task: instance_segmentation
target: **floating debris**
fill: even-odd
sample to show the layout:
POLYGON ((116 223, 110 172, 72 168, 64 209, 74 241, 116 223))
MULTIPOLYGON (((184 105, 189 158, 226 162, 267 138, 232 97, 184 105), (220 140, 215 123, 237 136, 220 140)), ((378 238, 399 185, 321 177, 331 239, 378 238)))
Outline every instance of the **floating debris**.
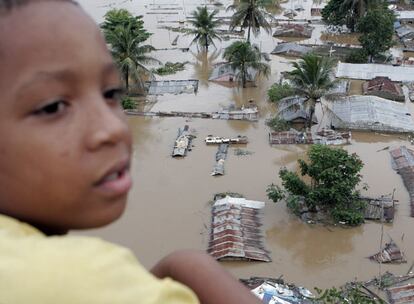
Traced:
POLYGON ((246 144, 248 143, 248 139, 247 136, 243 136, 239 135, 237 137, 231 138, 220 137, 211 135, 208 135, 205 139, 206 144, 209 145, 213 145, 225 143, 228 144, 246 144))
POLYGON ((260 214, 260 210, 264 207, 264 202, 247 200, 244 198, 238 198, 227 196, 224 198, 216 200, 212 208, 212 220, 210 240, 207 252, 218 260, 253 260, 267 262, 271 262, 270 253, 264 248, 263 239, 263 233, 260 227, 262 226, 260 214))
POLYGON ((408 191, 410 196, 411 217, 414 217, 414 151, 404 146, 391 150, 390 152, 392 159, 392 165, 394 170, 396 170, 398 174, 400 174, 403 180, 404 184, 408 191))
POLYGON ((385 244, 385 247, 379 252, 369 257, 371 260, 376 261, 379 263, 394 263, 398 264, 402 263, 406 263, 406 261, 404 257, 404 255, 396 244, 391 240, 389 243, 385 244))
POLYGON ((182 157, 186 156, 187 152, 191 149, 192 138, 196 137, 189 132, 189 127, 190 126, 186 125, 183 129, 179 129, 177 138, 175 142, 172 154, 172 157, 182 157))
POLYGON ((258 121, 259 115, 258 107, 253 106, 248 107, 244 107, 237 109, 232 107, 221 110, 217 112, 183 112, 171 111, 145 112, 129 110, 130 111, 125 111, 126 114, 131 115, 151 117, 175 117, 198 118, 211 119, 234 120, 252 121, 253 122, 258 121))
POLYGON ((212 172, 211 175, 214 176, 220 175, 224 175, 224 163, 227 157, 229 143, 221 143, 218 148, 218 150, 216 154, 216 163, 212 172))

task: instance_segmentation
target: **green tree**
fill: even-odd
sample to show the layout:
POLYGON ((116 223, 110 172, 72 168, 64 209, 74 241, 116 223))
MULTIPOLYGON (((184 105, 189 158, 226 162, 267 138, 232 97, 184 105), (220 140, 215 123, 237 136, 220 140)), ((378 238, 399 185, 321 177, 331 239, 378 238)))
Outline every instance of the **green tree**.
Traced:
POLYGON ((126 27, 122 26, 118 26, 113 30, 107 33, 108 37, 108 41, 111 41, 111 51, 115 61, 119 68, 125 82, 125 87, 128 94, 130 85, 130 79, 136 81, 143 88, 142 76, 147 75, 152 76, 151 71, 145 67, 145 64, 154 63, 159 63, 159 61, 154 58, 147 55, 147 54, 155 49, 149 45, 141 45, 141 38, 135 35, 131 29, 131 25, 127 25, 126 27))
POLYGON ((294 69, 293 71, 289 72, 288 77, 296 91, 307 99, 306 103, 309 110, 307 126, 311 128, 313 116, 315 111, 316 103, 320 102, 320 98, 331 88, 336 84, 332 79, 333 69, 335 65, 335 61, 328 57, 321 57, 311 53, 304 55, 302 60, 293 63, 294 69))
POLYGON ((369 57, 369 61, 372 62, 373 57, 389 49, 393 44, 393 40, 395 16, 393 12, 386 8, 369 10, 365 16, 359 20, 357 27, 358 31, 362 34, 359 39, 364 50, 369 57))
POLYGON ((256 37, 260 32, 261 27, 269 34, 273 33, 272 32, 271 24, 266 19, 273 19, 272 15, 266 12, 265 7, 269 2, 266 0, 240 0, 238 4, 229 5, 228 10, 235 10, 230 23, 230 30, 234 30, 235 28, 240 26, 243 29, 248 29, 247 41, 250 42, 251 34, 251 30, 256 37))
POLYGON ((336 25, 345 25, 353 32, 355 31, 357 22, 370 10, 378 8, 383 6, 383 0, 330 0, 326 6, 322 10, 322 16, 323 20, 329 24, 336 25))
POLYGON ((208 52, 209 45, 215 46, 214 39, 221 40, 217 32, 217 28, 219 27, 221 23, 219 19, 216 19, 216 15, 218 14, 218 10, 214 10, 213 12, 209 13, 207 7, 206 6, 202 7, 197 7, 196 11, 192 12, 192 18, 189 23, 194 27, 185 35, 191 35, 195 36, 190 44, 197 43, 208 52))
POLYGON ((111 52, 121 72, 127 93, 129 92, 130 82, 131 79, 139 83, 142 89, 143 87, 142 78, 144 75, 151 76, 151 72, 145 67, 145 64, 160 62, 147 54, 155 49, 152 46, 143 44, 150 36, 151 34, 146 31, 142 20, 142 16, 134 16, 128 11, 124 9, 113 9, 106 13, 104 22, 101 26, 106 40, 110 46, 111 52))
POLYGON ((262 55, 258 47, 254 45, 252 45, 248 42, 236 41, 226 48, 223 56, 228 62, 231 66, 233 70, 238 71, 237 77, 241 82, 243 88, 245 89, 248 78, 249 70, 253 70, 257 72, 257 74, 262 74, 267 77, 270 73, 270 66, 267 64, 262 62, 262 55))
POLYGON ((302 178, 296 173, 283 169, 279 173, 284 190, 272 185, 268 189, 268 196, 275 201, 285 197, 282 191, 287 191, 288 197, 303 197, 307 208, 314 211, 320 209, 329 213, 335 221, 343 221, 351 225, 358 225, 364 221, 363 213, 364 205, 359 199, 359 192, 355 189, 361 180, 360 170, 362 169, 363 163, 356 154, 350 155, 343 149, 320 145, 312 145, 308 152, 308 157, 309 161, 299 160, 300 174, 302 178), (309 184, 304 181, 310 180, 309 184))
POLYGON ((143 16, 133 16, 128 10, 124 9, 111 9, 106 13, 104 17, 105 19, 101 26, 105 36, 108 43, 112 43, 109 40, 110 36, 109 34, 114 31, 116 27, 122 27, 126 28, 126 27, 130 26, 131 31, 133 31, 134 35, 140 38, 136 38, 141 42, 145 41, 152 35, 144 29, 144 21, 142 20, 143 16))

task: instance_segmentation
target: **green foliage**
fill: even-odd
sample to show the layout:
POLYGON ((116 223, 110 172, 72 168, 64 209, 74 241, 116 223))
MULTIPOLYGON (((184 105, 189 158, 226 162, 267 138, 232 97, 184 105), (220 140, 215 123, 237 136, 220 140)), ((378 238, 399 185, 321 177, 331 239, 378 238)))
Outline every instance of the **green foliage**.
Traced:
POLYGON ((300 202, 300 196, 292 195, 286 197, 286 205, 295 215, 300 216, 301 207, 300 202))
POLYGON ((291 126, 288 122, 278 117, 274 117, 266 121, 266 125, 272 129, 274 131, 278 132, 282 131, 286 131, 290 130, 291 126))
POLYGON ((295 94, 295 90, 290 85, 285 83, 286 84, 273 84, 270 88, 267 93, 270 101, 272 102, 276 102, 286 97, 287 97, 291 96, 295 94))
POLYGON ((349 54, 345 60, 348 63, 367 63, 368 59, 368 55, 366 53, 363 49, 358 49, 354 50, 349 54))
POLYGON ((249 76, 248 73, 248 69, 254 69, 258 74, 262 74, 266 76, 270 75, 270 66, 267 64, 262 62, 262 55, 258 47, 247 42, 240 41, 236 41, 226 48, 224 52, 223 58, 228 61, 232 68, 239 73, 236 74, 237 79, 241 81, 242 86, 245 87, 249 76))
POLYGON ((203 7, 197 7, 196 11, 192 12, 192 18, 189 22, 194 27, 185 34, 188 35, 192 35, 195 37, 190 44, 197 43, 208 51, 209 46, 211 45, 215 46, 214 39, 221 40, 218 34, 217 30, 221 23, 220 19, 216 19, 216 16, 219 12, 215 10, 209 14, 207 7, 205 6, 203 7))
POLYGON ((149 38, 152 35, 146 31, 144 27, 144 21, 142 20, 143 16, 133 16, 128 10, 124 9, 111 9, 106 13, 104 17, 105 19, 101 26, 102 30, 103 28, 104 35, 109 44, 113 42, 110 39, 110 33, 114 32, 117 27, 125 28, 129 27, 133 33, 135 37, 138 37, 139 42, 143 42, 149 38))
POLYGON ((394 28, 395 16, 393 12, 387 8, 381 8, 377 9, 368 11, 366 15, 360 19, 357 25, 357 29, 362 34, 359 39, 362 46, 367 55, 370 56, 370 60, 375 56, 389 49, 394 44, 392 39, 394 32, 394 28))
POLYGON ((135 101, 130 98, 131 97, 125 96, 121 99, 121 104, 124 110, 128 110, 135 109, 136 105, 135 101))
POLYGON ((315 288, 319 296, 315 301, 316 303, 327 304, 382 304, 385 302, 380 299, 374 299, 363 291, 360 284, 348 284, 344 288, 338 289, 333 287, 324 291, 320 290, 322 289, 315 288))
POLYGON ((344 25, 347 23, 347 19, 349 15, 350 11, 342 9, 343 5, 343 0, 330 0, 324 8, 323 8, 321 12, 322 18, 324 22, 330 25, 344 25))
POLYGON ((185 65, 188 63, 186 62, 183 63, 179 62, 174 63, 170 62, 166 62, 165 65, 159 68, 153 70, 154 73, 158 75, 169 75, 177 73, 178 71, 182 71, 185 70, 185 65))
POLYGON ((307 122, 308 127, 311 126, 316 103, 320 102, 320 98, 331 88, 336 84, 331 78, 336 62, 331 58, 318 56, 312 53, 307 54, 298 62, 293 62, 294 69, 288 75, 293 87, 293 89, 301 95, 307 98, 306 102, 309 109, 308 121, 307 122))
POLYGON ((268 6, 270 1, 266 0, 239 0, 237 4, 228 6, 228 10, 235 10, 230 23, 230 30, 233 31, 237 27, 241 27, 241 29, 248 29, 248 34, 247 41, 250 42, 251 31, 256 37, 260 34, 260 29, 263 28, 268 34, 272 34, 272 29, 271 25, 266 19, 274 19, 272 15, 265 11, 268 6))
POLYGON ((158 64, 158 60, 148 56, 147 54, 155 49, 151 46, 142 44, 150 35, 143 26, 142 16, 134 16, 126 10, 122 9, 112 9, 105 16, 105 20, 101 27, 102 27, 106 41, 111 45, 111 53, 121 72, 125 85, 128 94, 129 88, 129 84, 131 79, 135 81, 143 88, 142 75, 151 75, 150 71, 145 66, 145 64, 156 62, 158 64))
POLYGON ((328 212, 335 221, 342 221, 349 225, 357 225, 363 222, 363 217, 364 203, 358 199, 359 193, 355 189, 362 177, 359 173, 363 166, 362 162, 356 154, 349 155, 346 150, 320 145, 312 145, 308 152, 308 157, 309 161, 299 160, 300 176, 296 173, 284 169, 280 170, 279 175, 282 181, 283 188, 291 195, 304 197, 304 203, 309 210, 315 210, 318 208, 328 212), (306 180, 311 180, 310 185, 306 183, 302 178, 306 176, 306 180))
POLYGON ((323 21, 331 25, 345 25, 353 32, 355 31, 355 27, 357 23, 361 18, 365 16, 368 11, 378 8, 383 7, 383 0, 330 0, 324 8, 323 8, 321 13, 323 21))
POLYGON ((269 185, 266 191, 268 198, 272 200, 273 202, 277 202, 281 200, 285 199, 285 194, 283 189, 282 189, 277 185, 272 184, 270 185, 269 185))

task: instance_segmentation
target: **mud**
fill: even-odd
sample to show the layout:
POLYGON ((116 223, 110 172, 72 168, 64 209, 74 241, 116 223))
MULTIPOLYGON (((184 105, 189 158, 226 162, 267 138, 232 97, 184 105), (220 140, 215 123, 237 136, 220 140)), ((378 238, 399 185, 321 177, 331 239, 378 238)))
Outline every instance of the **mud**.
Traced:
MULTIPOLYGON (((244 89, 230 88, 207 81, 212 64, 221 61, 220 50, 233 41, 223 41, 207 55, 198 53, 195 45, 186 53, 179 51, 159 51, 152 54, 162 61, 191 61, 186 70, 163 79, 177 79, 196 78, 201 80, 197 95, 167 95, 156 98, 147 108, 153 111, 216 111, 218 107, 233 104, 240 106, 252 99, 258 104, 261 115, 259 122, 215 121, 198 119, 129 117, 129 121, 134 137, 134 153, 132 170, 134 185, 125 214, 120 220, 106 228, 89 231, 85 234, 98 236, 131 248, 145 266, 150 267, 163 256, 174 250, 185 248, 206 250, 208 242, 208 228, 210 224, 210 202, 215 193, 229 191, 243 193, 247 198, 266 202, 263 219, 267 245, 272 252, 272 263, 250 263, 242 262, 222 263, 226 268, 239 277, 261 276, 276 277, 283 275, 286 280, 309 288, 338 286, 356 277, 360 280, 369 279, 378 274, 378 265, 365 258, 378 250, 380 239, 380 223, 369 223, 357 228, 343 228, 306 225, 288 213, 284 204, 274 204, 267 199, 265 189, 271 182, 279 183, 278 172, 281 167, 294 169, 298 158, 303 157, 306 152, 307 146, 280 146, 270 147, 268 143, 268 130, 263 121, 276 110, 266 101, 266 89, 274 82, 279 80, 280 72, 291 69, 290 60, 279 56, 271 55, 272 74, 270 78, 259 81, 257 87, 244 89), (217 147, 205 145, 204 138, 211 133, 223 136, 246 135, 250 139, 245 148, 254 153, 247 157, 236 157, 231 146, 226 163, 226 175, 218 177, 210 176, 217 147), (184 159, 174 159, 170 156, 176 135, 176 130, 185 124, 197 131, 197 137, 193 142, 192 152, 184 159)), ((410 145, 403 137, 370 133, 354 133, 351 145, 345 147, 348 151, 359 154, 365 165, 362 171, 364 183, 370 185, 365 195, 374 196, 390 193, 396 188, 395 196, 399 204, 394 223, 385 225, 385 241, 390 235, 405 253, 409 266, 414 258, 414 219, 410 218, 409 197, 400 177, 392 169, 388 150, 378 151, 389 146, 410 145)), ((176 35, 157 28, 157 20, 177 20, 190 12, 199 4, 205 4, 203 0, 163 0, 162 3, 174 3, 175 7, 182 7, 178 15, 149 15, 144 12, 161 0, 110 1, 104 0, 80 0, 81 5, 99 22, 110 7, 124 7, 138 14, 143 14, 148 29, 154 33, 149 42, 157 48, 171 47, 171 41, 176 35)), ((270 52, 279 40, 265 34, 253 40, 266 52, 270 52)), ((408 266, 382 265, 382 272, 388 269, 395 273, 405 273, 408 266)), ((319 24, 315 29, 309 43, 318 42, 323 27, 319 24)), ((191 37, 180 36, 177 47, 188 47, 191 37)), ((318 107, 316 115, 323 122, 326 114, 318 107)), ((281 5, 288 8, 293 4, 289 2, 281 5)), ((225 8, 230 1, 222 1, 225 8)), ((302 4, 311 5, 311 0, 302 4)), ((220 15, 229 14, 221 10, 220 15)))

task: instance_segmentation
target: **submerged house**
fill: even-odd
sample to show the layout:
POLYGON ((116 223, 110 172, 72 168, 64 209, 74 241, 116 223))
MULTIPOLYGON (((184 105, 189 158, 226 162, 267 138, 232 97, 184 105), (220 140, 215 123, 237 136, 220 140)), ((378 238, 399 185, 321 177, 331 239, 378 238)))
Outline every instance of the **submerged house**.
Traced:
POLYGON ((270 252, 265 249, 263 239, 263 235, 261 219, 261 210, 264 206, 264 202, 253 201, 241 198, 227 196, 224 198, 216 200, 212 208, 212 220, 210 238, 207 252, 213 257, 218 260, 251 260, 267 262, 271 262, 270 252))
POLYGON ((392 81, 387 77, 377 77, 373 79, 366 82, 362 85, 364 95, 371 95, 376 96, 387 99, 404 102, 405 98, 403 91, 400 85, 392 81))
POLYGON ((304 38, 311 38, 313 30, 313 27, 309 26, 310 25, 292 24, 281 24, 281 25, 277 27, 273 35, 273 37, 285 37, 304 38))
POLYGON ((288 42, 284 43, 279 43, 271 53, 271 54, 278 55, 284 55, 300 57, 312 51, 312 47, 303 46, 296 43, 291 42, 288 42))
MULTIPOLYGON (((239 80, 239 76, 240 70, 236 69, 233 69, 230 64, 226 63, 222 63, 215 66, 209 78, 209 81, 218 82, 218 83, 227 82, 234 83, 235 86, 238 80, 239 80)), ((249 68, 247 71, 247 81, 250 82, 255 82, 258 75, 257 71, 255 69, 249 68)))
POLYGON ((404 82, 414 81, 413 67, 395 66, 383 64, 359 64, 345 63, 339 62, 337 67, 336 76, 338 78, 345 78, 365 80, 370 80, 376 77, 388 77, 391 81, 404 82))
POLYGON ((155 81, 146 82, 145 85, 149 95, 154 95, 173 94, 175 95, 184 93, 193 94, 197 93, 199 81, 194 79, 187 80, 171 80, 155 81))
MULTIPOLYGON (((309 112, 306 110, 305 105, 306 98, 298 96, 292 96, 281 99, 278 103, 278 117, 288 122, 295 123, 305 123, 309 118, 309 112)), ((315 115, 313 115, 312 120, 313 125, 318 123, 317 119, 315 115)))
POLYGON ((330 109, 332 116, 331 125, 335 128, 342 129, 367 130, 383 132, 400 133, 414 132, 414 124, 410 112, 407 107, 403 104, 374 96, 350 96, 334 102, 330 109))

